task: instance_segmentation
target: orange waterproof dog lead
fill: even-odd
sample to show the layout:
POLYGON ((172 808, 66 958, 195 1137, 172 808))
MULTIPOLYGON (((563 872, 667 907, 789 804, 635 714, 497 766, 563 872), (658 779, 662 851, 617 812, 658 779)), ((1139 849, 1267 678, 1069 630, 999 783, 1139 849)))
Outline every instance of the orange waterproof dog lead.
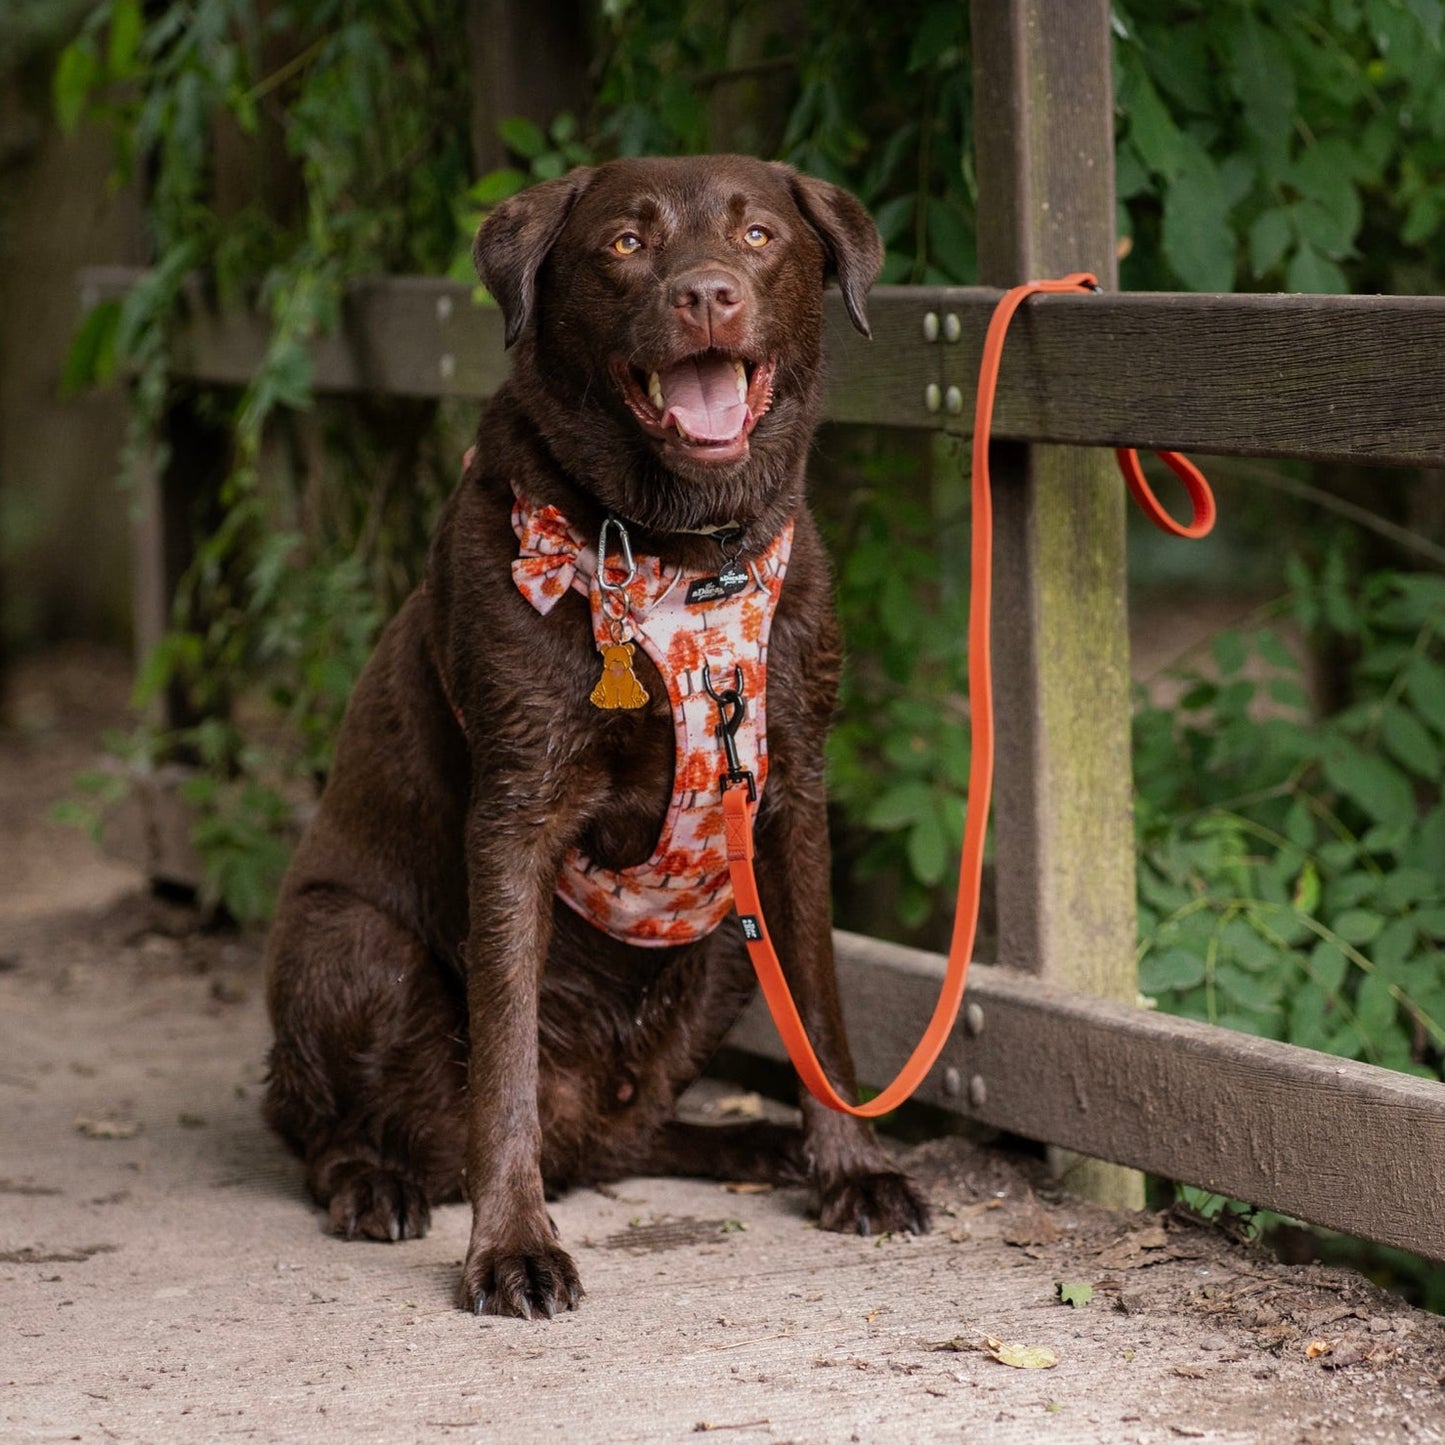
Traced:
MULTIPOLYGON (((860 1117, 880 1117, 906 1101, 926 1077, 952 1032, 961 1004, 978 922, 983 858, 993 779, 994 741, 990 639, 991 617, 992 517, 988 452, 994 399, 1006 331, 1018 307, 1033 294, 1099 290, 1095 276, 1078 272, 1058 279, 1030 282, 1005 292, 990 321, 981 358, 972 451, 973 531, 971 561, 968 686, 973 740, 958 898, 945 976, 936 1008, 918 1045, 893 1081, 867 1104, 850 1104, 837 1093, 819 1064, 767 931, 753 867, 752 801, 748 775, 732 770, 721 780, 727 857, 736 906, 762 993, 797 1073, 815 1098, 836 1111, 860 1117)), ((1190 524, 1179 523, 1167 514, 1144 479, 1135 450, 1118 449, 1115 455, 1130 492, 1154 525, 1179 537, 1202 538, 1215 523, 1215 501, 1206 479, 1184 456, 1170 452, 1156 453, 1185 485, 1194 511, 1190 524)))

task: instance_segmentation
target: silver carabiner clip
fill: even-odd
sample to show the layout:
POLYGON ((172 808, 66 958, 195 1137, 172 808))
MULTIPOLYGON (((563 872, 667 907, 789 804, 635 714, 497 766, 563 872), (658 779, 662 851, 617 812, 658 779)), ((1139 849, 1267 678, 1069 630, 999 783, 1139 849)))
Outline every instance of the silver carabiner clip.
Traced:
POLYGON ((625 635, 625 625, 631 603, 627 588, 638 575, 627 530, 619 519, 609 514, 603 521, 599 535, 596 579, 602 598, 602 609, 614 642, 623 642, 625 635), (607 573, 607 551, 609 530, 616 530, 625 575, 621 583, 608 580, 607 573))
POLYGON ((609 514, 602 523, 598 545, 598 563, 597 578, 599 586, 605 593, 624 593, 629 584, 635 579, 637 572, 630 543, 630 537, 623 523, 617 518, 609 514), (626 574, 621 583, 611 582, 607 576, 607 556, 608 534, 613 528, 617 532, 622 562, 626 574))

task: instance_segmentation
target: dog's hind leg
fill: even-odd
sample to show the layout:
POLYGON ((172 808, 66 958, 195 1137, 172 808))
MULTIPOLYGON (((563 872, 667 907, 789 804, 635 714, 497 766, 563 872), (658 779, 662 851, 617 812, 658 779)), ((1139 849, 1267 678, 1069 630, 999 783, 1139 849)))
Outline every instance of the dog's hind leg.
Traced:
POLYGON ((429 1226, 431 1203, 460 1197, 464 1142, 465 1022, 459 989, 418 938, 372 906, 338 889, 312 890, 286 900, 272 932, 268 962, 268 1001, 275 1032, 264 1111, 266 1120, 306 1162, 309 1189, 339 1235, 385 1240, 421 1237, 429 1226))
POLYGON ((809 1177, 809 1166, 804 1154, 804 1135, 798 1126, 758 1120, 719 1124, 696 1123, 673 1119, 664 1124, 651 1139, 646 1150, 631 1164, 637 1173, 650 1176, 660 1175, 781 1184, 806 1183, 809 1177))

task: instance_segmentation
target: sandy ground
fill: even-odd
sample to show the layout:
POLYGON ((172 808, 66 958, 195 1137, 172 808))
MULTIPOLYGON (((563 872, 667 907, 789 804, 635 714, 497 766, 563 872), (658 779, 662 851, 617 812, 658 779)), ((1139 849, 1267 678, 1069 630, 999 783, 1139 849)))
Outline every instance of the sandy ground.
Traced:
MULTIPOLYGON (((687 1180, 636 1181, 563 1199, 554 1212, 589 1292, 580 1310, 547 1324, 473 1319, 452 1309, 451 1291, 468 1232, 463 1208, 442 1208, 426 1241, 391 1246, 333 1240, 302 1193, 298 1166, 261 1127, 257 1104, 266 1043, 257 940, 204 933, 189 913, 152 902, 137 878, 46 817, 124 691, 115 662, 86 656, 21 673, 0 751, 0 1441, 489 1440, 673 1441, 718 1430, 728 1441, 1445 1442, 1445 1320, 1415 1311, 1348 1271, 1287 1267, 1216 1232, 1157 1215, 1116 1215, 1052 1194, 1035 1158, 951 1136, 907 1151, 936 1206, 937 1230, 922 1240, 828 1236, 810 1225, 805 1191, 749 1193, 687 1180), (1051 1351, 1054 1366, 1021 1368, 1000 1362, 1010 1347, 1051 1351), (1058 1284, 1093 1286, 1087 1305, 1062 1304, 1058 1284)), ((699 1088, 692 1107, 715 1115, 736 1106, 737 1086, 715 1081, 699 1088)))

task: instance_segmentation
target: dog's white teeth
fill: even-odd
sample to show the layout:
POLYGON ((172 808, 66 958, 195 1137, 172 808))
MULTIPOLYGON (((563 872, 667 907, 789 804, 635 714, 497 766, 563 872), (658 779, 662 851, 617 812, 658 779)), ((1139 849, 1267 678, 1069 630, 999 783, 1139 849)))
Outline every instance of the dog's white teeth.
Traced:
POLYGON ((650 373, 648 385, 648 395, 653 404, 660 413, 664 410, 664 398, 658 373, 654 371, 650 373))
POLYGON ((734 360, 733 365, 738 399, 740 403, 746 403, 748 390, 748 381, 745 367, 742 362, 734 360))

